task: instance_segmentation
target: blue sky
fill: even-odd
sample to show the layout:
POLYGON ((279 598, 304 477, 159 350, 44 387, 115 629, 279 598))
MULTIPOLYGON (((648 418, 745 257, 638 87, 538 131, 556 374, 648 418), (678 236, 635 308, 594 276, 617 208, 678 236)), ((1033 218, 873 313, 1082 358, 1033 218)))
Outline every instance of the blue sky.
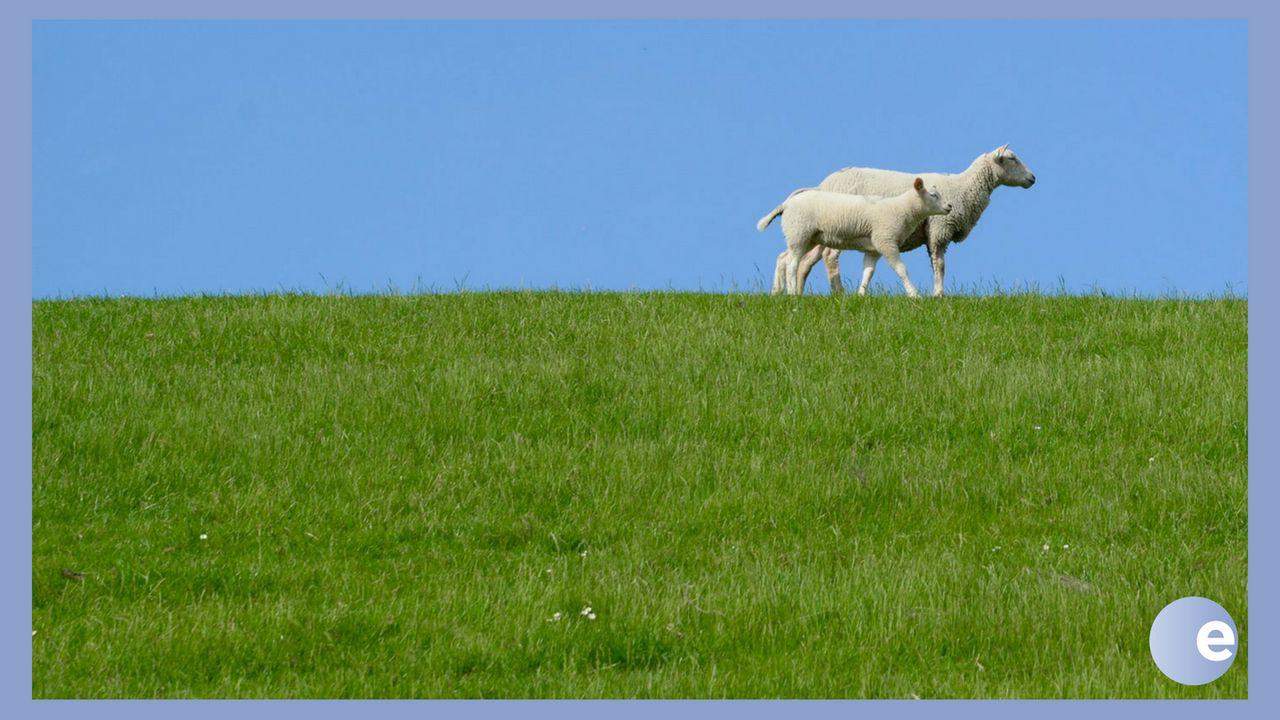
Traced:
MULTIPOLYGON (((948 253, 948 287, 1017 285, 1148 294, 1247 292, 1247 158, 1246 27, 1238 22, 42 22, 33 28, 33 292, 36 297, 333 289, 360 291, 504 287, 626 289, 752 290, 768 284, 782 240, 777 224, 758 234, 753 223, 789 193, 847 165, 959 173, 980 153, 1009 142, 1039 179, 1034 189, 1000 188, 972 236, 948 253)), ((921 249, 906 256, 915 283, 930 286, 927 255, 921 249)), ((875 286, 900 293, 898 281, 882 262, 875 286)), ((856 280, 854 255, 847 261, 846 284, 856 280)))

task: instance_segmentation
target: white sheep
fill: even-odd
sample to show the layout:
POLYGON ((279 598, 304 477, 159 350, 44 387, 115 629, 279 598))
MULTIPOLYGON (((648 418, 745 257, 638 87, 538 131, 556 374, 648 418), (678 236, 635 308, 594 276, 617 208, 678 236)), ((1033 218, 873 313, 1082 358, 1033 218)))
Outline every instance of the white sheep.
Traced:
POLYGON ((819 190, 796 191, 776 210, 759 221, 756 227, 762 232, 781 211, 783 233, 788 246, 785 282, 788 293, 798 295, 802 293, 804 278, 797 275, 800 260, 814 247, 861 250, 864 254, 865 275, 869 278, 876 262, 883 256, 900 278, 909 297, 919 296, 899 255, 901 244, 919 228, 928 216, 949 213, 952 207, 942 200, 936 188, 925 188, 923 179, 917 176, 908 191, 889 198, 874 197, 819 190))
MULTIPOLYGON (((1006 145, 975 159, 966 170, 958 174, 926 173, 915 174, 870 168, 846 168, 831 174, 817 187, 821 190, 861 195, 886 196, 898 194, 909 188, 916 176, 937 189, 944 200, 952 205, 953 211, 945 216, 930 217, 900 247, 902 253, 926 245, 932 264, 934 281, 933 296, 942 296, 945 270, 944 258, 949 243, 965 240, 989 204, 991 194, 998 186, 1030 187, 1035 183, 1036 177, 1006 145)), ((839 249, 819 246, 814 248, 801 260, 798 271, 801 285, 820 257, 826 265, 832 293, 844 292, 838 265, 839 249)), ((788 251, 783 251, 777 258, 774 287, 775 294, 783 286, 788 251)), ((865 266, 858 292, 864 295, 873 269, 865 266)), ((767 219, 772 220, 785 206, 779 205, 767 219)))

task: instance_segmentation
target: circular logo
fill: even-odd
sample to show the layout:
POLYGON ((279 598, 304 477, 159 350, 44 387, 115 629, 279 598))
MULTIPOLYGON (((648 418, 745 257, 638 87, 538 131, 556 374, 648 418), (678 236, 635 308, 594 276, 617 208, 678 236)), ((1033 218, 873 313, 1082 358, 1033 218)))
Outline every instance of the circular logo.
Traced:
POLYGON ((1217 679, 1229 669, 1237 654, 1238 640, 1236 625, 1226 610, 1214 601, 1201 597, 1183 597, 1171 603, 1161 610, 1152 623, 1149 641, 1152 658, 1159 669, 1172 680, 1185 685, 1202 685, 1217 679))

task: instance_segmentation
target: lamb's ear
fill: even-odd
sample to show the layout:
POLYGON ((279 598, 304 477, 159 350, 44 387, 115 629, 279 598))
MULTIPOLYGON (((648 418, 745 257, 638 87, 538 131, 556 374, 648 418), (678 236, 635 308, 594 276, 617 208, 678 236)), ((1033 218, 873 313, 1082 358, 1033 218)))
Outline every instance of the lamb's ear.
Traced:
POLYGON ((914 189, 917 191, 922 191, 924 186, 922 178, 916 177, 914 181, 914 189))
POLYGON ((993 157, 998 160, 1003 158, 1007 154, 1008 144, 1004 144, 998 148, 993 154, 993 157))

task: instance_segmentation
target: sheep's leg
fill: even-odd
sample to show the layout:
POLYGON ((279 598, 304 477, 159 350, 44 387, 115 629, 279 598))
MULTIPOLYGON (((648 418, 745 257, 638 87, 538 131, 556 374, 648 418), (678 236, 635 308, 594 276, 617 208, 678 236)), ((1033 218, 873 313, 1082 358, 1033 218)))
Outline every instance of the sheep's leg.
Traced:
POLYGON ((788 251, 788 255, 786 261, 786 284, 787 294, 792 295, 798 295, 797 288, 798 284, 797 279, 797 271, 802 253, 798 253, 793 249, 788 251))
POLYGON ((945 258, 946 246, 939 246, 935 249, 931 248, 930 256, 932 264, 934 284, 933 289, 933 297, 941 297, 943 293, 945 269, 945 258))
POLYGON ((790 252, 789 250, 783 250, 777 257, 775 268, 775 273, 772 291, 773 295, 781 294, 788 289, 786 270, 787 262, 790 252))
POLYGON ((840 251, 833 248, 824 248, 822 251, 822 257, 826 266, 831 294, 844 294, 844 288, 839 271, 839 257, 840 251))
POLYGON ((863 258, 863 270, 860 284, 857 291, 858 296, 863 296, 867 295, 869 286, 873 275, 876 264, 879 259, 879 255, 874 253, 864 253, 863 258))
POLYGON ((905 263, 901 259, 900 255, 897 248, 886 248, 880 253, 899 277, 902 283, 907 296, 912 298, 919 297, 919 293, 915 287, 910 281, 905 263))

